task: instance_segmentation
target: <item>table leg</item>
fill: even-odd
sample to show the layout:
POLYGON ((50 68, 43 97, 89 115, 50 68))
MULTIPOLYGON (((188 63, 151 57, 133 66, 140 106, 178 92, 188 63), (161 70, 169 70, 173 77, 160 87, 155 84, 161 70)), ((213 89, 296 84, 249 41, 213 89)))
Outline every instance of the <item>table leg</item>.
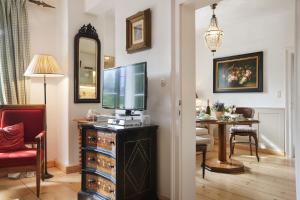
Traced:
POLYGON ((226 157, 226 128, 225 124, 219 124, 218 127, 218 134, 219 142, 218 155, 219 161, 224 162, 228 161, 227 160, 226 157))
POLYGON ((218 159, 212 159, 207 161, 206 164, 206 168, 211 171, 215 172, 226 173, 239 173, 244 172, 244 167, 243 163, 240 162, 232 159, 227 160, 227 156, 226 149, 227 151, 226 134, 226 124, 220 124, 222 123, 218 124, 218 136, 219 140, 218 149, 218 159))

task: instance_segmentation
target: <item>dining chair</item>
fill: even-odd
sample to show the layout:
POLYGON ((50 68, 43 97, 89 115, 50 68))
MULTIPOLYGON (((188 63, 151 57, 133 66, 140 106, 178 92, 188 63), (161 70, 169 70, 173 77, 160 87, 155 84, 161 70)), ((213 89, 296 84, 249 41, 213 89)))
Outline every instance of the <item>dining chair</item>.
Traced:
MULTIPOLYGON (((237 143, 244 144, 249 144, 250 146, 250 153, 252 157, 252 144, 255 145, 256 154, 257 160, 259 163, 258 148, 258 142, 257 129, 253 127, 252 126, 252 125, 247 126, 243 125, 236 125, 230 128, 230 152, 229 159, 234 154, 234 150, 235 144, 239 144, 237 143), (236 140, 236 136, 244 136, 249 137, 249 142, 245 141, 240 141, 236 140), (255 139, 253 144, 251 138, 255 139)), ((235 113, 238 114, 242 114, 244 118, 253 118, 254 116, 255 111, 253 108, 243 107, 237 107, 235 113)))
POLYGON ((209 133, 209 127, 197 127, 196 130, 196 152, 201 152, 202 154, 202 165, 201 163, 202 169, 202 177, 205 178, 205 164, 206 156, 208 145, 212 144, 211 143, 211 137, 209 133))

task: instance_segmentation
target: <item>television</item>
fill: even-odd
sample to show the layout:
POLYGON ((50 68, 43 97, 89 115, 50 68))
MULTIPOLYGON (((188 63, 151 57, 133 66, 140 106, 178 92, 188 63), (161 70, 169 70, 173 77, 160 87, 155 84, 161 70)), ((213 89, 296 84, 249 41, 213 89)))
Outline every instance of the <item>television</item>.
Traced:
POLYGON ((109 109, 132 110, 147 110, 147 63, 145 62, 130 65, 112 68, 108 69, 104 69, 103 81, 102 100, 102 107, 109 109))

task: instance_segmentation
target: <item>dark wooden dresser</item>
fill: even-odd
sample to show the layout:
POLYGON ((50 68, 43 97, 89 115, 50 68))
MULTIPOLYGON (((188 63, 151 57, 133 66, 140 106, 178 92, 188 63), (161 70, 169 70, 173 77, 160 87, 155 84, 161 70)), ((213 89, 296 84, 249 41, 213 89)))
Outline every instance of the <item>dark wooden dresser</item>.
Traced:
POLYGON ((119 129, 106 126, 100 126, 89 124, 80 125, 82 137, 82 148, 81 152, 82 158, 82 169, 81 192, 78 193, 78 199, 81 200, 157 200, 156 183, 156 136, 157 126, 145 126, 119 129))

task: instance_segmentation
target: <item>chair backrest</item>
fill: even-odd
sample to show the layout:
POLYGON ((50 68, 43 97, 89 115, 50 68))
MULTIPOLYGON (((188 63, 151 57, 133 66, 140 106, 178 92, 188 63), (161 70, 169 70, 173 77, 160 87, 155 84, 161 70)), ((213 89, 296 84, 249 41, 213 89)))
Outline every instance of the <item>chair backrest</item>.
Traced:
POLYGON ((33 143, 36 136, 40 133, 45 130, 45 106, 43 105, 4 105, 0 106, 0 126, 1 128, 23 122, 24 126, 24 142, 27 143, 33 143))
POLYGON ((255 113, 255 110, 253 108, 247 107, 237 107, 235 113, 237 114, 241 114, 246 118, 253 118, 255 113))

